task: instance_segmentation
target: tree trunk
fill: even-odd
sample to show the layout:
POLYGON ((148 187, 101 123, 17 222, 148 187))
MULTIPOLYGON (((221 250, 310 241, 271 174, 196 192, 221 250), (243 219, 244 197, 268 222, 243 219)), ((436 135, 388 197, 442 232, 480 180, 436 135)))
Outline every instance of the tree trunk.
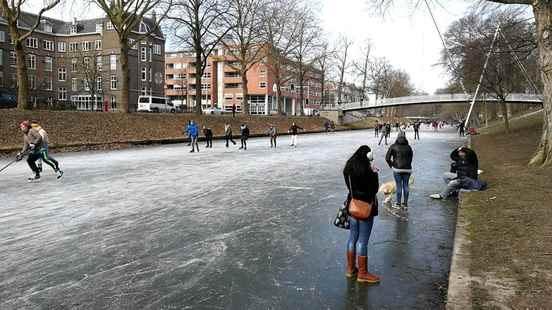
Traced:
POLYGON ((530 165, 539 166, 552 166, 552 70, 552 8, 552 2, 541 0, 533 5, 534 14, 537 27, 537 43, 539 55, 539 61, 541 72, 541 76, 544 87, 543 100, 544 116, 543 133, 538 147, 534 156, 530 161, 530 165))
POLYGON ((284 110, 283 105, 283 98, 281 90, 281 81, 278 80, 277 85, 277 110, 279 115, 281 115, 285 112, 282 111, 284 110))
POLYGON ((120 107, 119 111, 123 113, 130 113, 129 106, 129 70, 128 55, 128 51, 127 40, 125 39, 120 41, 120 52, 121 74, 121 94, 120 107))
POLYGON ((243 95, 242 102, 242 111, 243 115, 248 116, 250 112, 249 106, 248 93, 248 86, 247 71, 243 72, 241 72, 242 84, 242 97, 243 95))
POLYGON ((31 107, 28 101, 28 76, 27 72, 25 52, 23 48, 22 41, 17 40, 15 43, 16 61, 17 87, 17 105, 18 109, 23 110, 27 110, 31 108, 31 107))
POLYGON ((501 103, 501 106, 503 117, 505 129, 505 130, 508 134, 510 131, 510 126, 508 110, 507 105, 503 100, 501 103))
POLYGON ((196 73, 195 80, 196 85, 195 86, 195 94, 196 92, 195 103, 196 107, 195 110, 196 114, 201 115, 202 113, 202 76, 203 72, 202 71, 201 50, 196 50, 196 57, 195 62, 196 60, 195 69, 196 73))

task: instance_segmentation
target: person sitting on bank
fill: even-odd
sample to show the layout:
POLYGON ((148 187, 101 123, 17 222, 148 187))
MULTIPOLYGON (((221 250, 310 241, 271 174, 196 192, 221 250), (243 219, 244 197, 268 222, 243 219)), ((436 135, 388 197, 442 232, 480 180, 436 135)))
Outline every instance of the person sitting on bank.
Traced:
POLYGON ((445 174, 444 179, 447 186, 442 193, 429 195, 432 199, 442 199, 447 198, 461 190, 466 190, 477 191, 486 189, 487 183, 478 179, 478 159, 476 153, 468 147, 462 146, 452 151, 450 156, 453 161, 451 165, 451 171, 445 174))

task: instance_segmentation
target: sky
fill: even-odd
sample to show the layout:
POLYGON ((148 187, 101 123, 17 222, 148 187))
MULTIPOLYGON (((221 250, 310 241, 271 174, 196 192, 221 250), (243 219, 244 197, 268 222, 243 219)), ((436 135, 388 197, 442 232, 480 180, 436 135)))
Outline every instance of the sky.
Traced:
MULTIPOLYGON (((414 8, 410 4, 411 0, 395 0, 395 6, 390 8, 384 16, 372 11, 367 5, 367 0, 318 0, 319 15, 321 23, 330 43, 335 42, 338 36, 342 34, 354 41, 351 54, 353 60, 361 58, 361 47, 368 38, 372 44, 372 55, 376 57, 386 57, 395 68, 404 70, 409 74, 416 89, 432 94, 436 89, 445 87, 448 79, 442 67, 437 65, 442 47, 437 31, 425 6, 414 8)), ((441 5, 432 5, 432 10, 439 28, 444 33, 448 26, 455 20, 459 19, 472 8, 474 0, 441 0, 441 5)), ((96 7, 83 4, 86 0, 72 1, 72 5, 63 5, 47 15, 59 19, 70 20, 74 17, 81 18, 92 18, 101 16, 101 11, 96 7)), ((359 82, 351 71, 347 76, 347 82, 359 82)), ((35 5, 30 5, 27 9, 31 11, 37 11, 36 4, 42 0, 34 0, 35 5)))

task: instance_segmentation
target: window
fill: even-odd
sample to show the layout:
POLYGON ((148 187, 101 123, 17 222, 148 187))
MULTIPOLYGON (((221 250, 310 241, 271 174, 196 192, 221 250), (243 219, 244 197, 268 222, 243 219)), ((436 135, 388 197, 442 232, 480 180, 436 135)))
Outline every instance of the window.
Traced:
POLYGON ((78 70, 78 65, 77 61, 79 61, 75 58, 73 58, 72 61, 71 71, 73 72, 77 72, 78 70))
POLYGON ((146 69, 145 67, 141 69, 141 79, 142 81, 146 81, 147 79, 147 67, 146 69))
POLYGON ((70 42, 69 45, 69 51, 72 52, 78 51, 78 44, 79 46, 78 42, 70 42))
POLYGON ((48 77, 45 80, 45 89, 51 91, 53 90, 53 82, 52 78, 48 77))
POLYGON ((10 51, 10 66, 15 67, 16 65, 16 60, 17 62, 16 57, 17 59, 16 55, 16 52, 14 51, 10 51))
POLYGON ((117 109, 116 100, 116 96, 111 96, 111 110, 115 110, 117 109))
POLYGON ((82 44, 82 50, 85 51, 89 51, 91 48, 91 42, 89 41, 84 41, 80 44, 82 44))
POLYGON ((115 55, 110 55, 110 70, 115 71, 117 68, 117 56, 115 55))
POLYGON ((36 38, 30 37, 26 39, 26 43, 27 47, 32 48, 38 48, 38 39, 36 38))
POLYGON ((102 40, 95 40, 95 49, 97 50, 101 50, 102 48, 102 40))
POLYGON ((183 68, 181 63, 175 63, 174 65, 174 69, 182 69, 183 68))
POLYGON ((136 44, 136 40, 131 38, 129 38, 128 41, 129 47, 132 49, 136 50, 138 48, 138 44, 136 44))
POLYGON ((4 55, 3 57, 4 54, 2 49, 0 49, 0 66, 3 66, 3 59, 4 55))
POLYGON ((101 24, 96 24, 96 32, 102 32, 103 30, 103 25, 101 24))
POLYGON ((90 68, 90 57, 86 57, 83 59, 84 69, 89 70, 90 68))
POLYGON ((103 85, 102 81, 102 77, 100 75, 98 78, 97 76, 96 84, 96 88, 98 91, 102 91, 103 86, 102 83, 103 85))
POLYGON ((83 82, 83 87, 85 91, 90 91, 90 84, 88 80, 89 79, 84 79, 83 82))
POLYGON ((72 78, 71 85, 71 90, 74 92, 78 91, 78 79, 76 78, 72 78))
POLYGON ((58 68, 58 81, 66 81, 66 69, 65 67, 62 67, 58 68))
POLYGON ((43 46, 45 50, 52 51, 56 50, 55 49, 55 46, 53 41, 45 40, 43 42, 43 46))
POLYGON ((106 29, 108 30, 112 30, 114 29, 113 25, 111 21, 107 21, 106 24, 106 29))
POLYGON ((224 83, 224 88, 231 89, 237 88, 241 88, 241 83, 226 83, 225 85, 224 83))
POLYGON ((117 79, 116 75, 111 75, 111 90, 116 90, 117 88, 117 79))
POLYGON ((42 27, 43 31, 47 32, 52 33, 53 27, 52 29, 52 24, 51 24, 48 22, 43 20, 41 23, 42 23, 42 27))
POLYGON ((29 82, 29 89, 34 90, 36 89, 36 77, 34 75, 30 75, 28 80, 29 82))
POLYGON ((142 87, 141 94, 142 96, 146 96, 147 94, 147 88, 146 87, 142 87))
POLYGON ((266 88, 267 84, 266 82, 260 82, 259 85, 260 88, 266 88))
POLYGON ((32 54, 29 54, 27 57, 27 68, 33 70, 37 69, 36 68, 36 56, 32 54))
POLYGON ((149 49, 149 62, 152 62, 153 49, 151 46, 149 49))
POLYGON ((67 89, 64 87, 60 87, 58 90, 58 100, 62 101, 66 101, 67 99, 67 89))
POLYGON ((77 34, 78 32, 78 24, 73 24, 72 26, 71 24, 70 33, 73 34, 77 34))
POLYGON ((141 61, 147 61, 147 47, 141 47, 141 61))
POLYGON ((152 82, 153 71, 150 65, 149 72, 149 82, 152 82))
POLYGON ((233 71, 231 72, 225 72, 225 77, 234 78, 238 78, 240 77, 240 73, 238 72, 233 71))
POLYGON ((161 45, 159 44, 154 44, 153 47, 153 53, 156 55, 160 55, 162 54, 161 45))
POLYGON ((210 88, 210 84, 205 83, 201 85, 202 90, 208 90, 210 88))
POLYGON ((64 42, 58 42, 58 51, 61 52, 65 52, 66 50, 66 43, 64 42))
POLYGON ((7 34, 3 31, 0 31, 0 42, 5 42, 6 40, 5 35, 7 34))
POLYGON ((44 60, 45 65, 44 70, 45 71, 51 72, 53 67, 53 61, 52 57, 46 56, 44 60))
POLYGON ((97 71, 102 71, 102 67, 103 65, 102 60, 102 56, 97 56, 96 59, 97 71))

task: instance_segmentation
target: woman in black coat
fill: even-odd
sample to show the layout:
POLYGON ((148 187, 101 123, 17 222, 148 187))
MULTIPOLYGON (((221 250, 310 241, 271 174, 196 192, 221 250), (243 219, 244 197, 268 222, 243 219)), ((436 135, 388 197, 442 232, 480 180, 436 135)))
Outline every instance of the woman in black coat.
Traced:
POLYGON ((396 141, 389 149, 386 155, 386 162, 388 163, 389 167, 393 169, 393 173, 396 185, 396 201, 393 207, 397 209, 403 208, 405 211, 408 207, 409 189, 409 182, 412 171, 412 167, 413 151, 406 138, 404 133, 400 133, 396 141))
POLYGON ((379 188, 379 178, 377 173, 372 168, 371 162, 373 158, 371 150, 368 146, 364 145, 357 150, 347 162, 343 172, 345 182, 349 190, 349 195, 347 199, 347 206, 353 198, 373 204, 372 213, 368 219, 362 220, 349 216, 350 226, 350 235, 347 247, 347 265, 346 276, 351 277, 357 273, 357 282, 379 283, 379 277, 368 272, 367 248, 373 225, 374 217, 378 215, 377 199, 376 195, 379 188), (355 261, 358 257, 358 270, 355 261))

